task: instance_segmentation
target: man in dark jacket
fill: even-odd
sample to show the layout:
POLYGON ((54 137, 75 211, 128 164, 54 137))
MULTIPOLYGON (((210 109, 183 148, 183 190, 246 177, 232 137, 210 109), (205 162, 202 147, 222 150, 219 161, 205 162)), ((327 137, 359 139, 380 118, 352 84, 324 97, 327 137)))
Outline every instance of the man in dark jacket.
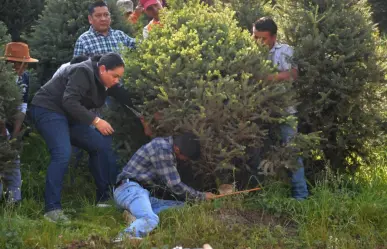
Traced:
POLYGON ((97 62, 90 60, 67 67, 42 87, 33 98, 30 110, 31 118, 39 132, 45 140, 50 152, 51 158, 46 177, 45 206, 45 218, 55 222, 59 221, 68 222, 68 218, 63 213, 60 201, 63 178, 67 170, 71 155, 71 144, 87 151, 90 155, 89 166, 96 183, 97 189, 96 199, 97 203, 104 202, 110 198, 109 191, 109 156, 112 152, 112 139, 110 135, 115 131, 108 122, 98 117, 91 109, 102 107, 108 95, 116 96, 118 101, 125 105, 133 108, 130 98, 121 87, 112 92, 108 90, 118 83, 124 72, 124 63, 120 55, 113 53, 107 53, 97 62), (91 128, 90 125, 94 125, 96 129, 91 128))

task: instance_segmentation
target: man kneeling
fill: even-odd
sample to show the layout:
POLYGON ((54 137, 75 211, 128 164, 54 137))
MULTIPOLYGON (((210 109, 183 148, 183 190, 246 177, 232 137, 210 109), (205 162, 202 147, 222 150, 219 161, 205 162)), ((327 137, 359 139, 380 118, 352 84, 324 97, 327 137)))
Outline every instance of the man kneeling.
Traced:
POLYGON ((164 185, 175 194, 180 196, 184 195, 188 198, 202 200, 210 199, 215 195, 207 192, 206 193, 197 191, 183 183, 176 168, 178 159, 185 161, 189 159, 196 160, 200 157, 200 144, 198 138, 191 133, 184 133, 184 134, 172 137, 163 137, 156 138, 147 144, 141 147, 133 156, 118 176, 116 186, 114 192, 114 199, 118 206, 129 211, 136 219, 129 227, 125 229, 115 241, 117 242, 122 241, 124 237, 135 239, 139 239, 145 236, 157 226, 159 222, 158 213, 166 209, 173 207, 182 206, 184 202, 165 200, 161 200, 150 196, 148 191, 143 186, 157 186, 164 185))

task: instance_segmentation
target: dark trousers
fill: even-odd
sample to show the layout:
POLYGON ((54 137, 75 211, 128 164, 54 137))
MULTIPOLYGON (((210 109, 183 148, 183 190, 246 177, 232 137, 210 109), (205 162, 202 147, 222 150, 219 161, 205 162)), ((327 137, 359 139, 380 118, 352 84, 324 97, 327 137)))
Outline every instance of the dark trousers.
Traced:
POLYGON ((45 212, 57 209, 61 209, 61 193, 64 176, 68 169, 68 165, 71 157, 72 145, 76 146, 83 149, 89 153, 89 166, 92 176, 94 177, 97 189, 96 194, 96 201, 104 201, 110 198, 109 189, 109 172, 111 167, 116 167, 115 163, 109 157, 113 154, 112 149, 112 140, 111 136, 103 136, 98 130, 94 129, 87 125, 81 124, 73 124, 69 122, 66 116, 41 107, 33 106, 30 109, 31 118, 35 126, 46 142, 51 157, 46 176, 45 203, 45 212))

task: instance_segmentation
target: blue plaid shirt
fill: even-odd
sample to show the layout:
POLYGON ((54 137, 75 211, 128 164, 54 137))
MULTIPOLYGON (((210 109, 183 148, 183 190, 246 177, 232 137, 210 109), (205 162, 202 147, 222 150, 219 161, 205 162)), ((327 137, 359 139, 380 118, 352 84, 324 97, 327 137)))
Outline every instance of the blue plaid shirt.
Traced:
POLYGON ((173 141, 172 137, 161 138, 156 138, 147 144, 143 146, 136 152, 123 169, 123 170, 118 176, 118 181, 125 179, 134 179, 141 184, 152 185, 157 185, 156 182, 162 182, 174 193, 180 196, 186 195, 191 198, 205 199, 205 193, 197 191, 181 182, 180 176, 176 168, 177 164, 173 148, 173 141))
POLYGON ((80 36, 76 42, 74 52, 74 56, 85 55, 90 57, 96 55, 102 55, 111 52, 119 52, 120 46, 124 46, 135 49, 135 40, 127 35, 122 31, 118 30, 110 29, 107 36, 101 34, 94 30, 93 26, 90 26, 89 30, 85 32, 80 36))

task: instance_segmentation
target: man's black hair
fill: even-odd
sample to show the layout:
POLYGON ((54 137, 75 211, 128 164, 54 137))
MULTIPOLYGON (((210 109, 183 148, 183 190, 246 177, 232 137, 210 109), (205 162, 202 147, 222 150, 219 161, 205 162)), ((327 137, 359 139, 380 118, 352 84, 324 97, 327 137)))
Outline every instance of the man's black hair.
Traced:
POLYGON ((192 160, 198 160, 200 157, 200 142, 198 137, 192 133, 188 132, 181 134, 173 137, 174 145, 176 146, 180 149, 180 153, 185 156, 192 160))
POLYGON ((104 2, 106 1, 99 0, 101 1, 96 1, 90 4, 88 8, 89 15, 92 15, 94 13, 94 9, 97 7, 108 7, 106 3, 104 2))
POLYGON ((71 64, 75 64, 88 60, 89 58, 89 57, 85 55, 78 55, 80 56, 76 56, 71 59, 70 64, 73 65, 71 64))
POLYGON ((106 70, 110 70, 114 69, 118 67, 124 67, 125 65, 123 60, 119 54, 111 52, 104 55, 100 58, 98 62, 98 66, 104 65, 106 68, 106 70))
POLYGON ((272 18, 268 17, 262 17, 255 22, 254 25, 256 31, 265 32, 270 32, 271 35, 277 35, 277 31, 278 29, 276 24, 272 18))

